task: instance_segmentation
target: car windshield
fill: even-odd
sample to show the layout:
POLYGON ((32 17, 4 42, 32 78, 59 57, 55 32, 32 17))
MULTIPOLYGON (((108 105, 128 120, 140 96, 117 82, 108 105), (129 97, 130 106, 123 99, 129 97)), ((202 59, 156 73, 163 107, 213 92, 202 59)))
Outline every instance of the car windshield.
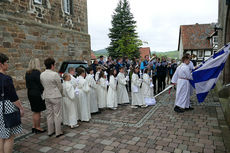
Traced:
POLYGON ((87 68, 87 64, 68 64, 67 68, 66 68, 64 73, 67 73, 69 68, 72 67, 75 69, 79 67, 80 66, 85 67, 83 68, 87 68))

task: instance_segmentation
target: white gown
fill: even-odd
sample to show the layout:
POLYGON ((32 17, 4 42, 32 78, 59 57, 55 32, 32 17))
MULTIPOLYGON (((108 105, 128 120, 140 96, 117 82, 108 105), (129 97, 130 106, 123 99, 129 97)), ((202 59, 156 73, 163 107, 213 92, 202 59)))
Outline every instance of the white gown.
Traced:
POLYGON ((146 106, 147 105, 155 105, 156 101, 153 94, 153 85, 150 78, 148 74, 145 73, 143 76, 143 81, 141 90, 145 101, 146 106))
POLYGON ((79 90, 79 99, 80 115, 80 120, 83 121, 89 121, 91 118, 90 108, 89 95, 88 96, 89 92, 89 87, 87 81, 81 76, 79 76, 78 88, 79 90))
POLYGON ((131 85, 132 93, 131 91, 132 101, 131 105, 136 105, 140 106, 145 105, 144 99, 142 94, 140 86, 141 86, 142 81, 137 74, 133 73, 132 76, 131 85))
POLYGON ((107 107, 107 86, 106 79, 104 78, 100 78, 98 84, 98 90, 97 88, 98 92, 98 104, 99 108, 103 108, 107 107))
POLYGON ((74 88, 74 90, 77 86, 78 82, 76 78, 71 74, 68 74, 71 76, 71 80, 70 81, 74 88))
POLYGON ((78 112, 76 106, 77 101, 76 100, 75 92, 74 88, 71 83, 70 81, 64 81, 62 85, 63 85, 63 124, 66 125, 72 126, 77 125, 78 117, 78 112))
POLYGON ((119 73, 117 77, 118 83, 117 92, 118 100, 118 104, 130 103, 129 102, 129 98, 128 93, 126 87, 126 79, 123 73, 119 73))
MULTIPOLYGON (((189 65, 188 65, 190 70, 190 74, 194 68, 195 68, 193 63, 194 62, 190 61, 189 65)), ((193 94, 193 87, 190 83, 190 96, 194 95, 193 94)))
POLYGON ((117 91, 116 89, 117 85, 117 81, 113 75, 110 75, 109 87, 108 91, 107 100, 107 107, 112 108, 116 108, 118 104, 117 105, 118 101, 117 96, 117 91))
POLYGON ((90 88, 89 93, 90 108, 90 112, 93 113, 98 112, 98 104, 96 91, 97 87, 96 81, 94 80, 93 75, 89 74, 90 75, 87 75, 86 79, 90 88))
POLYGON ((180 107, 181 108, 189 108, 190 104, 190 85, 189 80, 192 79, 191 73, 189 69, 189 66, 183 63, 182 63, 180 67, 177 68, 178 77, 177 84, 176 96, 175 105, 180 107))

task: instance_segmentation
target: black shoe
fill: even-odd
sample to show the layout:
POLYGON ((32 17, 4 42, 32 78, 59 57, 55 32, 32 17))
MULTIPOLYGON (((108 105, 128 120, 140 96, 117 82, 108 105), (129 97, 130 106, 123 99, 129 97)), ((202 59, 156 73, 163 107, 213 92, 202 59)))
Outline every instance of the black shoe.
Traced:
POLYGON ((52 134, 47 135, 50 137, 54 135, 56 133, 52 133, 52 134))
POLYGON ((37 134, 46 132, 46 130, 43 130, 35 129, 35 133, 37 134))
POLYGON ((194 110, 194 108, 190 107, 189 108, 185 108, 186 111, 194 110))
POLYGON ((57 138, 64 135, 64 133, 62 134, 60 134, 55 137, 57 138))
POLYGON ((177 106, 175 106, 174 111, 178 113, 183 113, 185 111, 183 110, 177 106))
POLYGON ((32 133, 36 133, 36 129, 34 128, 32 128, 32 133))

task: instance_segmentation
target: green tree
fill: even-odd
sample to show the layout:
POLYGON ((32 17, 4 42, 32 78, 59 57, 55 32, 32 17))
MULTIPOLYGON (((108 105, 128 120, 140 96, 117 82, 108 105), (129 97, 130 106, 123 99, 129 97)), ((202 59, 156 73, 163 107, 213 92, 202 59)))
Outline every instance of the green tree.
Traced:
POLYGON ((112 27, 110 30, 109 28, 110 32, 108 35, 111 41, 109 46, 107 49, 109 53, 109 55, 115 58, 123 56, 128 56, 129 58, 136 57, 140 57, 139 48, 142 44, 142 40, 138 39, 138 35, 136 31, 136 22, 134 19, 133 15, 130 11, 130 6, 128 0, 120 0, 117 7, 114 12, 112 18, 112 27))

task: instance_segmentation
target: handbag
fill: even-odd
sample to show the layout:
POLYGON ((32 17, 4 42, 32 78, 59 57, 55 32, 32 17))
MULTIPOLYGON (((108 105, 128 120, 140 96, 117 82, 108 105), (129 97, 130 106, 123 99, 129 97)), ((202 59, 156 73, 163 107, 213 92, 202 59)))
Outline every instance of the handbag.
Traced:
POLYGON ((20 111, 15 105, 16 109, 14 112, 6 114, 5 111, 5 102, 7 102, 10 100, 4 100, 4 89, 3 78, 2 81, 2 95, 1 93, 2 101, 2 109, 3 119, 5 126, 5 128, 12 128, 17 126, 21 124, 21 120, 20 111))

